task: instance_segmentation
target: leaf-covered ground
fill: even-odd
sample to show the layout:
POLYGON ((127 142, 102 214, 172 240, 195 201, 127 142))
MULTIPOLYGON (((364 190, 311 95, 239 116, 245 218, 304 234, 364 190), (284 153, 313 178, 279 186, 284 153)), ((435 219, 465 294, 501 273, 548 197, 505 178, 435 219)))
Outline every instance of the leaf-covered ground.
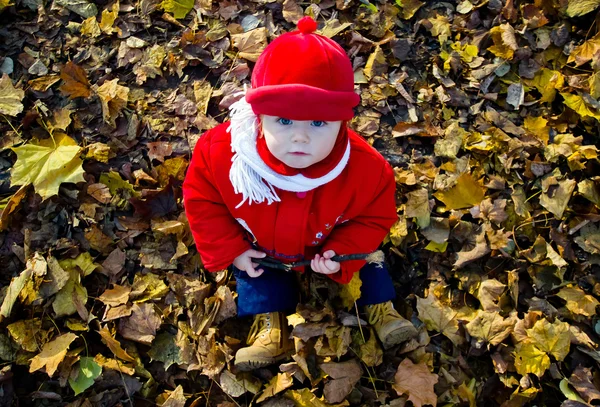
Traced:
POLYGON ((114 406, 119 405, 208 406, 402 406, 406 405, 569 406, 597 405, 600 399, 599 319, 596 313, 600 291, 600 167, 598 159, 600 107, 600 45, 598 0, 469 0, 449 2, 339 0, 279 1, 143 0, 139 1, 35 0, 0 0, 0 265, 0 406, 114 406), (360 280, 344 288, 313 275, 300 275, 305 299, 291 317, 297 353, 283 364, 245 374, 236 371, 231 359, 246 337, 250 320, 235 318, 235 282, 227 272, 207 274, 202 269, 182 208, 181 186, 193 146, 203 131, 226 119, 227 109, 249 78, 253 63, 270 39, 292 29, 303 14, 317 18, 321 33, 337 40, 351 57, 362 101, 352 125, 396 167, 399 217, 384 247, 398 293, 397 308, 419 328, 419 338, 384 352, 369 327, 359 322, 354 302, 360 280))

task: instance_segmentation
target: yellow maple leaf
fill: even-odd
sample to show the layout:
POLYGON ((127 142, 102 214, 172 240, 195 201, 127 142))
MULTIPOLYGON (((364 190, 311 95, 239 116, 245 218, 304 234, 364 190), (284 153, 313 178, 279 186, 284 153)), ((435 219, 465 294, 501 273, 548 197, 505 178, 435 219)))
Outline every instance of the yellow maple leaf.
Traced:
POLYGON ((0 114, 7 114, 5 115, 15 116, 23 111, 23 105, 21 102, 24 96, 24 91, 14 87, 11 80, 7 74, 3 74, 0 80, 0 114))
POLYGON ((193 8, 194 4, 194 0, 164 0, 161 4, 161 8, 167 12, 172 13, 176 19, 183 19, 189 12, 193 8))
POLYGON ((567 63, 575 62, 576 66, 580 66, 593 59, 594 54, 600 49, 600 36, 597 35, 592 38, 586 41, 573 49, 569 56, 567 63))
POLYGON ((482 201, 485 195, 485 188, 468 173, 464 173, 457 179, 457 183, 451 188, 445 191, 439 191, 433 194, 434 196, 444 203, 448 209, 459 209, 468 208, 478 204, 482 201))
POLYGON ((592 296, 587 294, 582 290, 575 286, 570 286, 568 287, 563 287, 557 295, 559 297, 566 301, 566 306, 572 313, 590 317, 596 315, 596 308, 600 303, 592 296))
POLYGON ((18 185, 33 184, 36 192, 45 200, 50 197, 58 194, 59 187, 62 183, 69 182, 76 183, 86 181, 83 177, 84 171, 82 167, 82 161, 78 156, 81 149, 74 140, 63 133, 58 133, 54 137, 34 142, 12 149, 17 155, 17 160, 11 171, 11 186, 18 185))
POLYGON ((428 297, 424 298, 417 297, 417 309, 419 319, 424 322, 428 330, 441 332, 452 341, 456 345, 461 345, 464 341, 464 336, 460 334, 457 318, 458 312, 449 307, 444 305, 430 292, 428 297))
POLYGON ((549 132, 550 128, 547 126, 548 120, 542 117, 537 117, 529 116, 524 119, 524 128, 529 132, 533 134, 539 139, 546 145, 549 140, 549 132))
POLYGON ((496 56, 508 60, 512 59, 516 50, 519 48, 515 36, 514 28, 510 24, 506 23, 493 27, 490 31, 490 35, 494 43, 494 45, 486 49, 496 56))
POLYGON ((108 9, 102 10, 101 21, 99 24, 99 28, 106 34, 110 34, 116 30, 113 27, 115 21, 118 16, 119 9, 120 5, 118 0, 113 4, 111 12, 108 9))
POLYGON ((13 2, 12 4, 10 0, 0 0, 0 12, 5 9, 5 8, 14 4, 13 2))
POLYGON ((589 109, 584 100, 582 96, 565 93, 560 92, 562 97, 563 95, 564 100, 564 104, 576 112, 582 117, 592 117, 600 121, 600 114, 596 113, 589 109))
POLYGON ((537 348, 554 356, 558 361, 562 361, 568 354, 570 346, 570 337, 569 324, 562 322, 557 319, 553 324, 544 318, 537 321, 532 328, 526 330, 527 334, 537 348))
POLYGON ((541 377, 550 366, 550 360, 546 353, 538 349, 534 344, 521 342, 517 344, 514 352, 515 360, 514 364, 516 369, 519 374, 524 375, 531 373, 539 377, 541 377))
POLYGON ((511 334, 517 319, 513 317, 504 318, 496 311, 488 311, 478 310, 477 316, 465 326, 471 336, 486 342, 494 346, 499 344, 511 334))
POLYGON ((529 85, 534 86, 542 96, 539 102, 551 102, 555 99, 556 91, 564 86, 564 77, 561 72, 552 70, 545 68, 541 68, 535 75, 532 81, 524 81, 529 85))
POLYGON ((94 38, 100 36, 102 32, 101 33, 100 27, 97 21, 95 15, 86 19, 82 22, 80 30, 81 34, 89 37, 94 38))
POLYGON ((51 378, 56 371, 60 363, 64 358, 70 345, 78 336, 72 333, 66 333, 45 344, 42 349, 41 353, 32 358, 29 371, 31 373, 36 371, 46 366, 46 372, 51 378))
POLYGON ((354 306, 355 301, 361 297, 361 290, 362 282, 359 276, 359 273, 354 273, 353 277, 348 284, 341 285, 340 294, 339 294, 343 304, 345 308, 350 308, 354 306))
POLYGON ((441 45, 450 37, 451 33, 451 28, 450 23, 448 17, 441 15, 436 15, 435 17, 428 20, 432 26, 430 29, 432 35, 437 37, 441 45))

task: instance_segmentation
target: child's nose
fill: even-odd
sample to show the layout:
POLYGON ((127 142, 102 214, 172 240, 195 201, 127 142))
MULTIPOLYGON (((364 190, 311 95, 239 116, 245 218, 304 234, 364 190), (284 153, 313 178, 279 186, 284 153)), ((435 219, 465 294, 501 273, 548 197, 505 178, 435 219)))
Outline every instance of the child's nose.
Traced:
POLYGON ((296 143, 308 143, 310 139, 309 138, 307 133, 303 130, 299 130, 295 132, 292 138, 292 141, 296 143))

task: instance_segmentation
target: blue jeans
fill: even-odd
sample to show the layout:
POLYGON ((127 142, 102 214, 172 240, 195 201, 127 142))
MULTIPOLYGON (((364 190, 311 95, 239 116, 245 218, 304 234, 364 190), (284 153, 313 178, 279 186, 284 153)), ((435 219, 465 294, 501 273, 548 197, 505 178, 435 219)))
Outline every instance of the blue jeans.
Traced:
MULTIPOLYGON (((264 313, 282 311, 294 311, 299 300, 299 292, 294 273, 262 267, 265 271, 262 275, 256 278, 251 278, 246 272, 233 267, 234 274, 237 282, 238 304, 238 316, 254 315, 264 313)), ((357 302, 357 306, 362 306, 382 303, 394 299, 396 295, 390 275, 386 266, 378 267, 374 264, 368 263, 359 271, 362 282, 361 291, 361 297, 357 302)))

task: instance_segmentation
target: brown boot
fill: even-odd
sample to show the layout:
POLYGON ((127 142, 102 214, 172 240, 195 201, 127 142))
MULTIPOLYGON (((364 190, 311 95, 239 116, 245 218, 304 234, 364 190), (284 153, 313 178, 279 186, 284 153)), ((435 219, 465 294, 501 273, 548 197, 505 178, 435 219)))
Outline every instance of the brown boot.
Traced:
POLYGON ((388 349, 398 344, 406 341, 416 336, 418 332, 411 322, 405 319, 395 310, 391 301, 386 302, 367 306, 365 306, 369 324, 374 327, 377 334, 383 345, 384 349, 388 349))
POLYGON ((283 359, 293 351, 293 344, 289 339, 287 320, 282 312, 274 312, 256 315, 247 340, 248 346, 237 351, 235 357, 235 365, 239 370, 248 371, 269 365, 283 359))

